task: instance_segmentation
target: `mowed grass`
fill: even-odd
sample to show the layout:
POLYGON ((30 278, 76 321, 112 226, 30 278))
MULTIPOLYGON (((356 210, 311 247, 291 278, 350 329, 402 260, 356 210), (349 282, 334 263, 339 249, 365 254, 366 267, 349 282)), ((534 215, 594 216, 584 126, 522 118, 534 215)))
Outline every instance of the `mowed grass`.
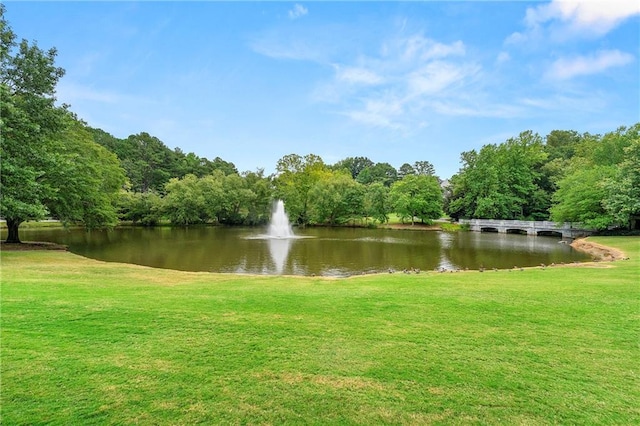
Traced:
POLYGON ((593 238, 593 241, 623 249, 631 260, 572 267, 538 268, 514 271, 377 275, 335 280, 309 277, 257 277, 171 271, 89 260, 66 252, 2 252, 1 325, 1 424, 405 424, 639 424, 640 238, 593 238))

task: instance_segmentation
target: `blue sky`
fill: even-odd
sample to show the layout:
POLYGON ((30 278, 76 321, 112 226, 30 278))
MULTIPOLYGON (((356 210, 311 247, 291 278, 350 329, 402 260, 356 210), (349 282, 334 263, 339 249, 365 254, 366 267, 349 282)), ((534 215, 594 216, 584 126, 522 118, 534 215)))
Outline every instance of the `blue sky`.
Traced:
POLYGON ((434 164, 437 174, 446 179, 459 170, 460 153, 491 143, 499 143, 528 129, 544 136, 555 129, 602 133, 640 121, 640 4, 635 0, 569 2, 477 1, 455 2, 23 2, 5 1, 7 19, 18 37, 37 42, 41 48, 58 48, 58 65, 67 70, 59 84, 57 97, 93 127, 99 127, 120 138, 145 131, 157 137, 168 146, 212 159, 218 157, 234 163, 240 171, 262 169, 271 174, 278 160, 288 154, 318 154, 329 164, 351 156, 365 156, 376 162, 387 162, 394 166, 426 160, 434 164))

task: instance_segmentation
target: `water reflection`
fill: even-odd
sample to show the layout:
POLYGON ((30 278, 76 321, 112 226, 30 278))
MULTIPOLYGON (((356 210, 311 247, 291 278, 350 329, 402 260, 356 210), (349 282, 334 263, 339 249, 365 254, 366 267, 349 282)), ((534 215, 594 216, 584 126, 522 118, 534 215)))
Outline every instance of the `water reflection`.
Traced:
POLYGON ((288 256, 293 240, 294 239, 288 238, 270 238, 266 241, 268 241, 269 252, 274 264, 275 268, 275 272, 278 274, 282 274, 284 270, 285 263, 287 260, 288 256))
POLYGON ((264 274, 275 274, 341 276, 417 268, 424 271, 436 269, 476 269, 480 267, 505 269, 514 267, 589 260, 588 256, 574 250, 566 244, 559 244, 557 238, 467 232, 455 233, 348 228, 312 228, 296 230, 297 239, 256 238, 256 230, 249 228, 199 227, 180 228, 159 227, 155 228, 117 228, 111 231, 93 231, 53 229, 43 230, 20 230, 24 240, 50 241, 68 245, 72 252, 99 260, 131 263, 178 270, 264 274))

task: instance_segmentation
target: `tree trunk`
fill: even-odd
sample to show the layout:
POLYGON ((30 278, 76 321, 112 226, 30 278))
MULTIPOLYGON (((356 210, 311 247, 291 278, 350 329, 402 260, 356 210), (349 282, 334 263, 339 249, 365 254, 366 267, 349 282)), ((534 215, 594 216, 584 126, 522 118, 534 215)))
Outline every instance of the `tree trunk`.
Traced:
POLYGON ((8 231, 8 235, 5 243, 21 243, 19 236, 18 230, 20 225, 22 221, 13 219, 8 219, 6 220, 8 231))

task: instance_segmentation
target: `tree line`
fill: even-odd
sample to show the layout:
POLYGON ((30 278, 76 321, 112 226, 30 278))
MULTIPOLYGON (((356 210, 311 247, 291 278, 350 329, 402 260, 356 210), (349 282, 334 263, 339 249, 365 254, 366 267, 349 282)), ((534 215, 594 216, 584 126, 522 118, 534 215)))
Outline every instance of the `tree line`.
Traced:
POLYGON ((171 150, 160 139, 143 132, 121 140, 78 119, 66 105, 56 106, 55 88, 65 71, 55 65, 56 49, 43 50, 25 40, 19 42, 4 18, 4 6, 0 4, 0 214, 7 222, 9 242, 19 242, 18 230, 21 222, 53 216, 68 224, 82 224, 89 228, 116 225, 120 220, 149 226, 165 221, 178 225, 209 223, 237 225, 258 225, 268 222, 273 199, 284 199, 290 219, 298 225, 386 222, 392 212, 412 223, 417 220, 427 223, 446 214, 453 218, 544 219, 579 221, 599 229, 615 225, 627 227, 640 210, 640 124, 601 135, 581 134, 574 131, 553 131, 544 138, 530 131, 500 143, 461 153, 462 169, 447 182, 440 181, 430 161, 419 161, 396 168, 387 163, 375 163, 366 157, 350 157, 328 165, 317 155, 288 154, 278 161, 275 174, 266 176, 263 170, 239 173, 234 164, 216 157, 213 161, 179 149, 171 150))
POLYGON ((640 123, 627 127, 622 127, 602 135, 555 130, 543 138, 529 130, 500 144, 485 145, 478 151, 472 150, 461 154, 462 167, 458 173, 451 178, 451 184, 445 198, 445 210, 453 218, 486 218, 493 219, 550 220, 558 222, 579 222, 590 228, 601 230, 611 227, 628 228, 640 213, 640 123))

